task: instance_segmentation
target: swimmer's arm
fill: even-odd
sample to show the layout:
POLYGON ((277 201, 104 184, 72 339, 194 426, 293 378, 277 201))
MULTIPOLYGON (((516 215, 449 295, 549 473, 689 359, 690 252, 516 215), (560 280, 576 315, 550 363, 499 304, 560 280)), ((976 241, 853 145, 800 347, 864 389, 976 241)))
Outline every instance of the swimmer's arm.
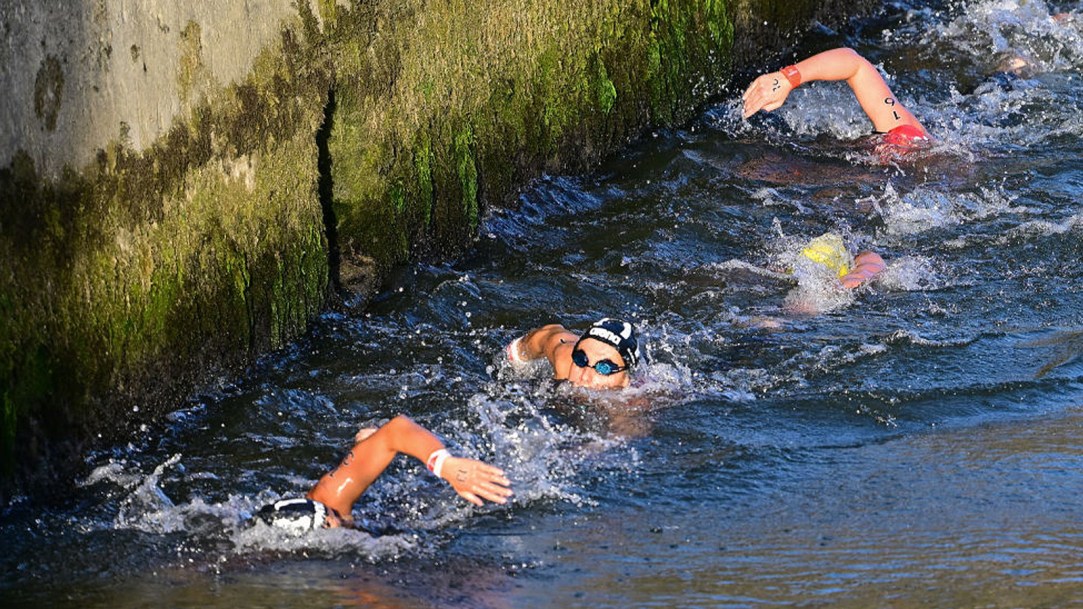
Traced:
POLYGON ((545 357, 549 359, 551 363, 555 361, 555 350, 563 344, 574 343, 578 340, 577 336, 567 330, 560 324, 550 324, 533 330, 527 333, 513 346, 517 348, 518 355, 524 360, 531 360, 545 357))
MULTIPOLYGON (((918 120, 905 108, 897 100, 875 66, 849 48, 838 48, 815 55, 795 64, 802 83, 817 80, 836 81, 845 80, 853 91, 859 103, 878 131, 886 132, 901 125, 908 124, 924 129, 918 120)), ((759 77, 752 83, 743 96, 745 118, 761 110, 770 111, 781 107, 793 88, 782 72, 773 72, 759 77)))
POLYGON ((855 288, 874 278, 882 272, 887 267, 881 256, 873 252, 865 251, 860 253, 855 257, 853 270, 839 279, 844 287, 851 289, 855 288))
MULTIPOLYGON (((509 488, 510 482, 505 476, 502 470, 473 459, 448 456, 442 466, 440 476, 451 485, 456 492, 466 500, 479 506, 483 504, 483 500, 504 504, 512 492, 509 488)), ((389 424, 396 423, 393 433, 387 436, 388 449, 396 453, 405 453, 424 463, 437 451, 445 448, 443 444, 436 436, 407 417, 400 415, 389 424)))
MULTIPOLYGON (((400 415, 359 441, 350 451, 337 468, 322 477, 309 493, 308 497, 325 504, 347 517, 357 499, 383 472, 398 453, 407 454, 424 462, 435 452, 445 447, 436 436, 407 417, 400 415)), ((474 460, 449 456, 443 464, 442 475, 463 498, 480 506, 482 498, 498 503, 504 503, 511 492, 507 487, 510 483, 499 469, 474 460)))

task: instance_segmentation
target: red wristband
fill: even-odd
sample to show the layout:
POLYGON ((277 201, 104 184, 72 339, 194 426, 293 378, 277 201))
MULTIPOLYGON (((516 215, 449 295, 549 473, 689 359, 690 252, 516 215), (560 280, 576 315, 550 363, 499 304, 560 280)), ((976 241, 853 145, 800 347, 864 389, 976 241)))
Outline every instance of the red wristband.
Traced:
POLYGON ((801 78, 801 74, 795 65, 791 65, 783 68, 780 71, 790 83, 792 88, 795 89, 802 83, 801 78))

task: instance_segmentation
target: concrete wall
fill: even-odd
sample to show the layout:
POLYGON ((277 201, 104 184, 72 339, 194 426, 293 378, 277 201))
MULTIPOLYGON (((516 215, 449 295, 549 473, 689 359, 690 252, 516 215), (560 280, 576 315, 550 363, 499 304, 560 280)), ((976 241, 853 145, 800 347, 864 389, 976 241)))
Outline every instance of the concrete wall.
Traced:
POLYGON ((539 172, 579 171, 619 148, 648 126, 679 124, 725 86, 737 65, 762 61, 818 16, 843 17, 857 8, 810 0, 591 0, 587 2, 424 0, 168 2, 149 0, 8 0, 0 8, 0 82, 6 97, 0 108, 0 456, 8 491, 29 481, 61 478, 86 447, 125 438, 130 428, 174 409, 192 389, 300 336, 313 316, 338 301, 361 306, 392 268, 411 260, 454 256, 470 246, 486 206, 503 204, 539 172))
POLYGON ((0 48, 0 91, 4 91, 5 103, 0 106, 0 165, 8 165, 16 151, 26 151, 44 176, 56 179, 65 165, 79 169, 89 163, 98 149, 112 140, 122 139, 135 150, 142 150, 156 141, 180 118, 212 93, 246 78, 257 56, 276 41, 284 20, 297 16, 295 4, 287 0, 251 0, 244 2, 208 2, 165 0, 8 0, 0 5, 0 28, 4 33, 0 48))

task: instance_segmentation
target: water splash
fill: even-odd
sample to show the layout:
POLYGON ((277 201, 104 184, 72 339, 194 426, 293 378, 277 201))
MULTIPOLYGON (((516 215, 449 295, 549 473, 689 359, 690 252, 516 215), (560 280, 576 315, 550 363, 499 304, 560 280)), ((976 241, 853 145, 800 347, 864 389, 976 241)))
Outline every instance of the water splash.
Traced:
POLYGON ((1042 0, 992 0, 968 4, 962 14, 945 25, 933 29, 926 34, 925 42, 933 45, 950 44, 973 57, 984 59, 984 70, 1011 72, 1029 77, 1042 72, 1061 71, 1078 71, 1083 64, 1083 21, 1079 12, 1055 12, 1042 0))

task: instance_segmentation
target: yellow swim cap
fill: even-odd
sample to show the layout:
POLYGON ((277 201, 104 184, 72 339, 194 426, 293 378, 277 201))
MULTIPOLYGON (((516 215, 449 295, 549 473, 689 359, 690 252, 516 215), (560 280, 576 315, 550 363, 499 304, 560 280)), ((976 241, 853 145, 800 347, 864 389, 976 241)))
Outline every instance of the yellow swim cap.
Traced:
POLYGON ((850 256, 844 245, 841 237, 834 233, 826 233, 811 240, 802 251, 802 255, 812 261, 823 265, 836 272, 840 278, 849 272, 850 256))

